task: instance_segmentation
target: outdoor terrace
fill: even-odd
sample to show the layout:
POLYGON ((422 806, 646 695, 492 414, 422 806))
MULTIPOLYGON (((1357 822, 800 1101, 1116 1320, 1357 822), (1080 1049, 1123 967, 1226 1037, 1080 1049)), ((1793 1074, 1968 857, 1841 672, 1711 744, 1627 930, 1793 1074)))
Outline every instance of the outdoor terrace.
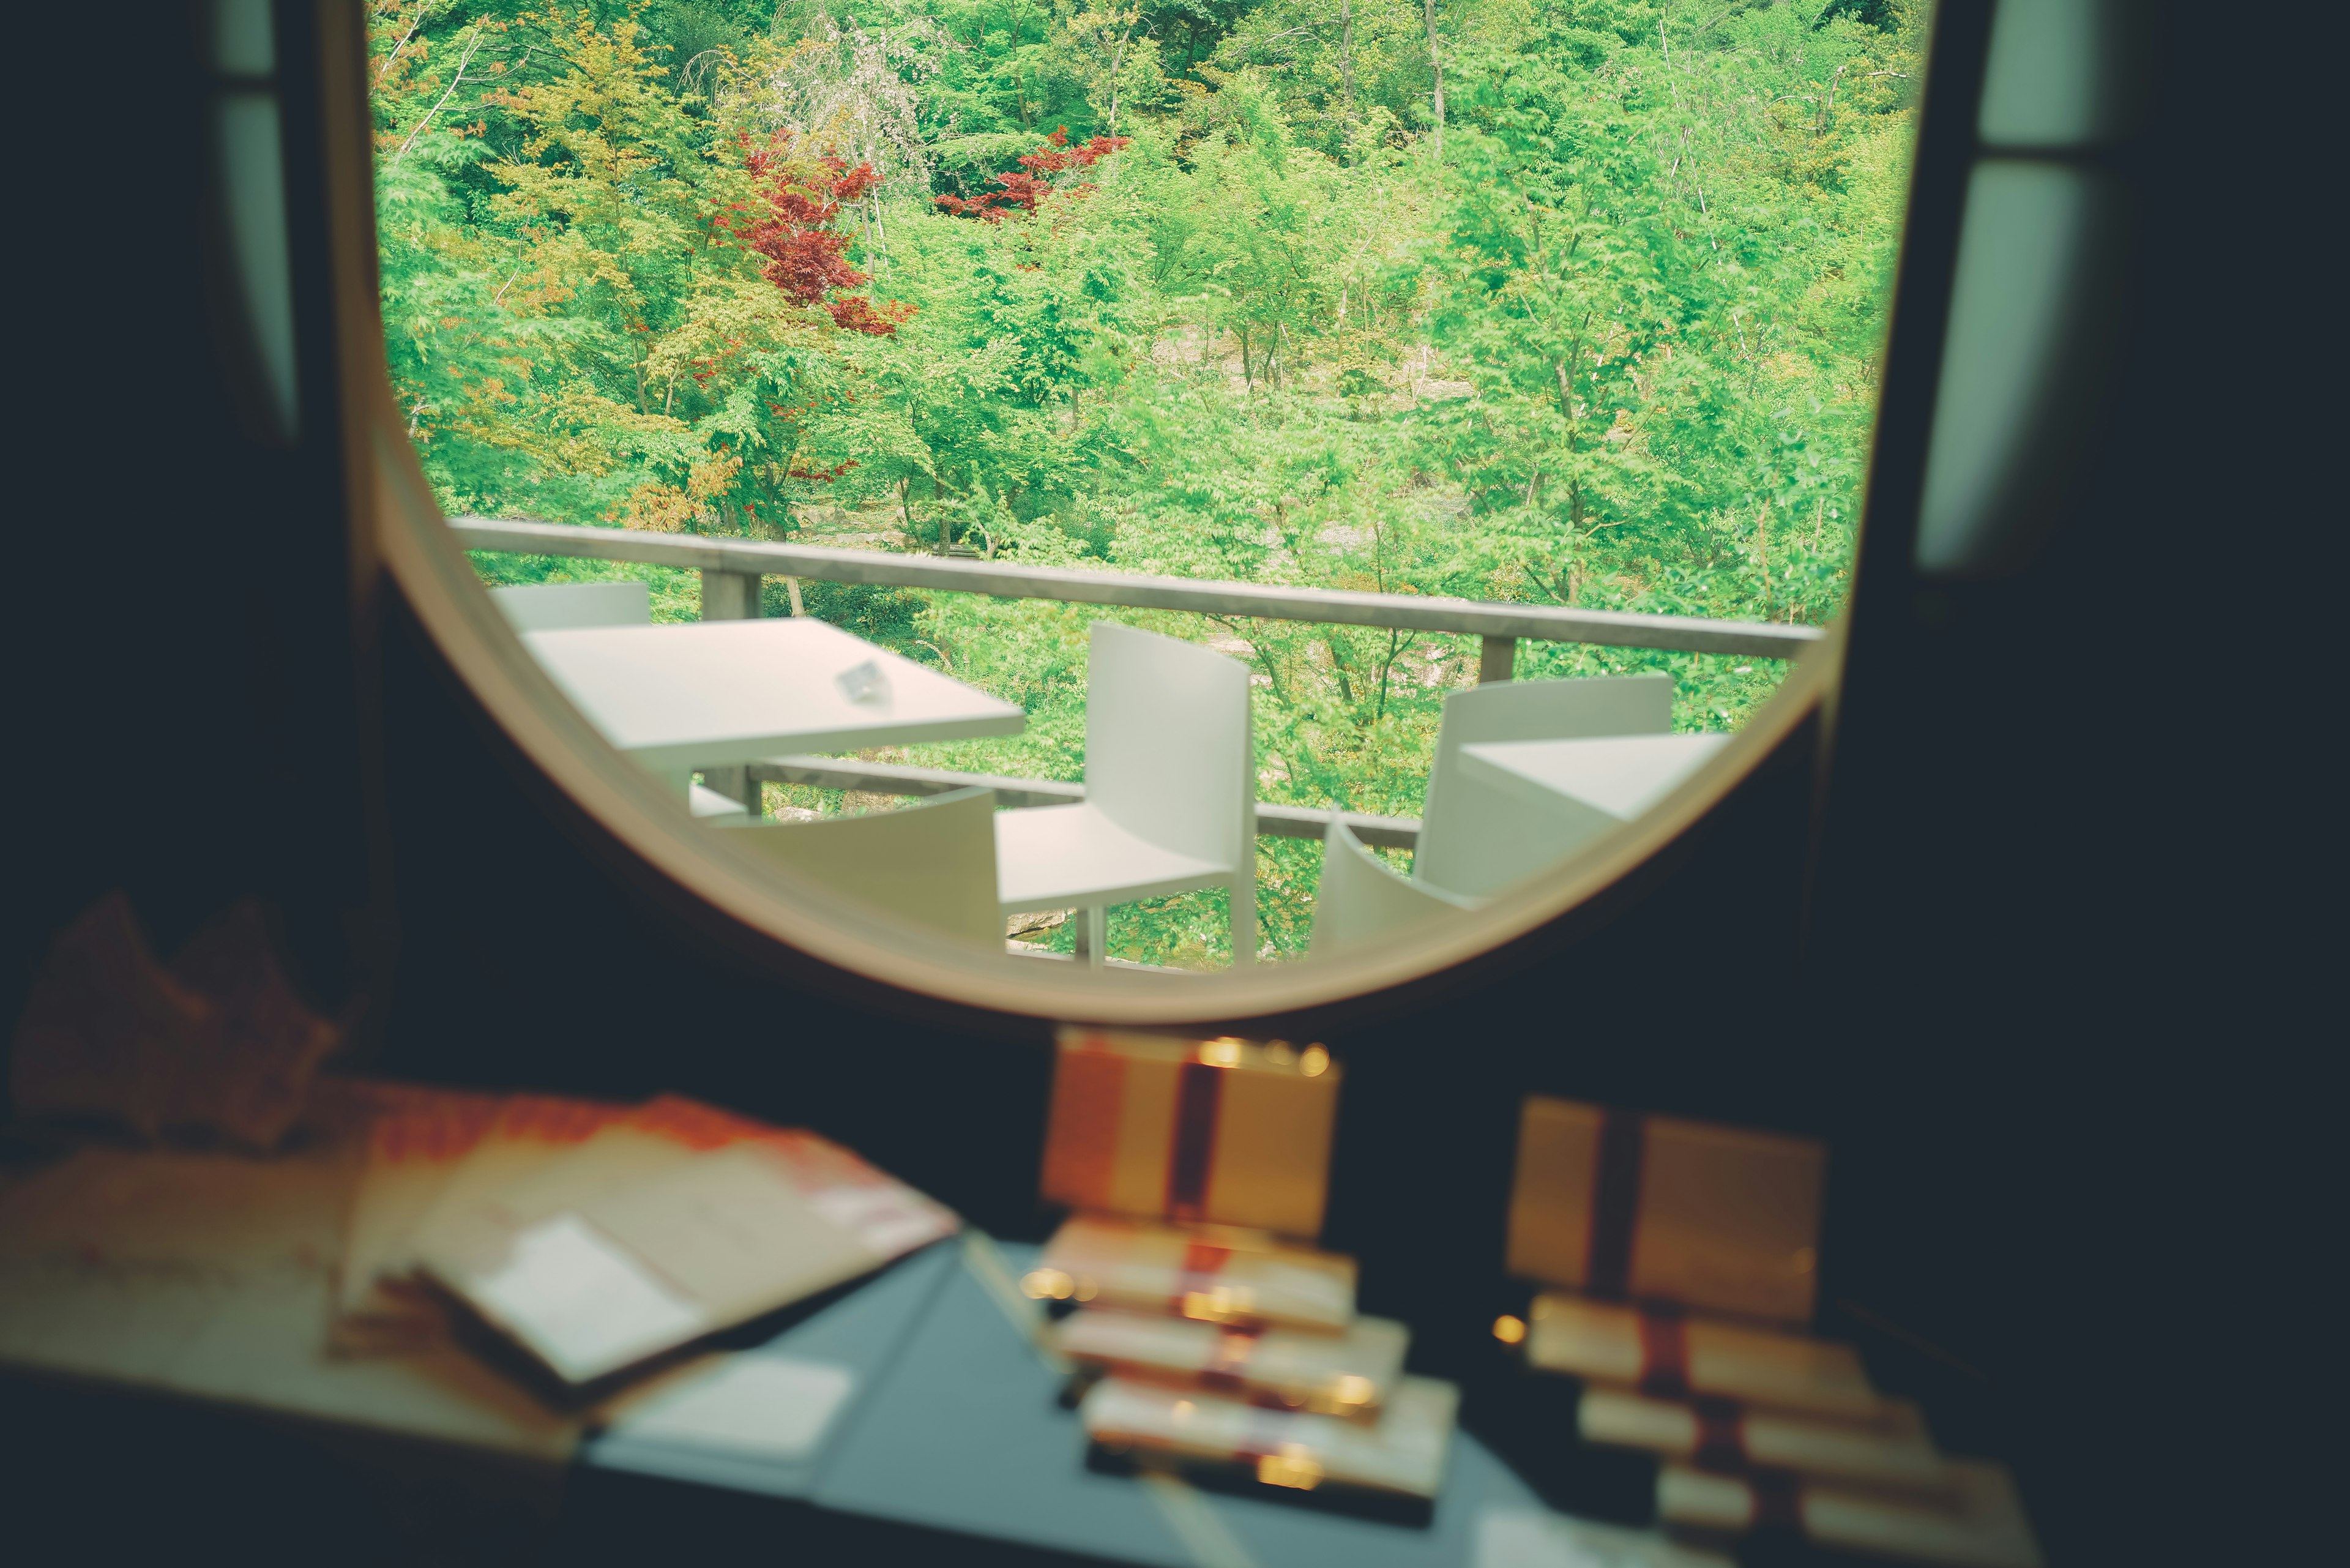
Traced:
MULTIPOLYGON (((757 618, 764 577, 774 576, 1232 617, 1477 637, 1481 682, 1511 680, 1521 639, 1794 660, 1825 635, 1816 627, 1132 575, 957 557, 461 516, 451 529, 465 550, 590 558, 698 570, 703 620, 757 618)), ((711 782, 733 798, 755 801, 757 785, 770 782, 905 796, 933 795, 976 785, 993 788, 1003 806, 1055 805, 1083 800, 1084 785, 818 755, 784 755, 749 764, 737 778, 711 782)), ((1319 839, 1335 814, 1326 809, 1260 801, 1254 808, 1258 835, 1319 839)), ((1417 846, 1420 824, 1415 819, 1337 813, 1365 844, 1408 850, 1417 846)))

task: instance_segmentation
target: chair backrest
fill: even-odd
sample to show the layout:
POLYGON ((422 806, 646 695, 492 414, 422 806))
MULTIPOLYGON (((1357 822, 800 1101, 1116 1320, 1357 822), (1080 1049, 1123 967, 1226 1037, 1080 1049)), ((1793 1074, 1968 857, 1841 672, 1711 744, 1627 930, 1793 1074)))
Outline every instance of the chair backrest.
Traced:
POLYGON ((845 896, 911 923, 1003 949, 1004 924, 998 904, 993 790, 975 787, 951 791, 895 810, 797 823, 767 823, 723 828, 729 841, 771 857, 845 896))
POLYGON ((1413 878, 1460 894, 1486 895, 1571 850, 1583 841, 1584 833, 1460 772, 1460 748, 1475 743, 1669 732, 1673 688, 1671 676, 1657 673, 1636 676, 1490 683, 1454 692, 1446 699, 1423 806, 1422 829, 1414 859, 1413 878))
POLYGON ((1340 950, 1388 934, 1439 923, 1482 902, 1402 877, 1378 858, 1342 821, 1334 819, 1326 831, 1324 857, 1315 900, 1310 950, 1318 956, 1340 950))
POLYGON ((1128 832, 1162 848, 1238 868, 1253 850, 1255 788, 1248 670, 1239 661, 1193 643, 1099 621, 1091 627, 1087 706, 1086 799, 1128 832))
POLYGON ((608 582, 525 586, 497 588, 490 594, 516 631, 529 631, 645 624, 650 621, 649 587, 641 581, 608 582))

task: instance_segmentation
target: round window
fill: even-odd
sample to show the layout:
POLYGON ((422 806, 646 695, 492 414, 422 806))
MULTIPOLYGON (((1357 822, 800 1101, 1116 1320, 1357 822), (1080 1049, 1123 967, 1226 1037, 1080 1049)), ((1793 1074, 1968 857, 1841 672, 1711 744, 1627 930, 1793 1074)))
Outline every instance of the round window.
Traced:
POLYGON ((682 4, 622 16, 375 7, 369 64, 388 397, 378 410, 390 559, 435 637, 535 762, 633 850, 742 921, 828 962, 910 989, 1012 1011, 1142 1021, 1274 1012, 1378 989, 1451 965, 1556 917, 1682 832, 1799 724, 1825 673, 1851 567, 1907 176, 1924 19, 1908 6, 1783 7, 1601 28, 1550 5, 1437 13, 1365 4, 1337 26, 1291 27, 1279 4, 1157 30, 1100 12, 964 40, 914 5, 882 25, 807 17, 754 26, 682 4))

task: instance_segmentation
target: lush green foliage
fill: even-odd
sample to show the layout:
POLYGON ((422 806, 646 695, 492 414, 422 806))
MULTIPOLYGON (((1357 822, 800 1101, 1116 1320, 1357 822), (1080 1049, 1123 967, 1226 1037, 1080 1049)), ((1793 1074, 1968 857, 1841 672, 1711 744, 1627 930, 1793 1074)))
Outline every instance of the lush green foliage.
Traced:
MULTIPOLYGON (((1902 197, 1923 5, 1660 0, 1451 0, 1435 12, 1445 107, 1439 155, 1430 38, 1420 0, 897 0, 587 6, 380 0, 374 28, 384 308, 394 382, 432 479, 450 510, 1086 564, 1144 572, 1815 623, 1837 608, 1846 574, 1902 197)), ((1474 678, 1465 639, 1136 613, 1131 620, 1222 646, 1255 670, 1263 797, 1413 815, 1442 695, 1474 678)), ((1075 779, 1082 774, 1085 607, 806 585, 806 607, 1023 704, 1032 722, 1021 738, 922 749, 931 763, 1075 779)), ((1782 675, 1770 662, 1560 645, 1525 645, 1522 674, 1669 670, 1683 728, 1735 726, 1782 675)), ((1222 940, 1214 898, 1201 894, 1117 913, 1113 950, 1158 961, 1212 962, 1222 940)), ((1303 948, 1319 846, 1265 839, 1261 905, 1275 951, 1303 948)), ((600 563, 483 557, 493 581, 618 573, 600 563)), ((696 613, 684 575, 628 568, 653 581, 658 615, 696 613)), ((770 786, 775 808, 838 810, 839 799, 770 786)))

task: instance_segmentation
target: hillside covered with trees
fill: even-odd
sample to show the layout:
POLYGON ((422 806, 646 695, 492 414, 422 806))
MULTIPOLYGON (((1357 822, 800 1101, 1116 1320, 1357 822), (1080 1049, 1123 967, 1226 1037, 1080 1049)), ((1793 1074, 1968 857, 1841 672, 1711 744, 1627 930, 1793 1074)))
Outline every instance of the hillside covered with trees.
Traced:
MULTIPOLYGON (((1873 410, 1926 21, 1925 0, 708 0, 545 7, 505 0, 374 0, 371 27, 384 313, 395 393, 447 511, 1227 578, 1737 618, 1823 622, 1841 605, 1873 410)), ((1442 695, 1475 679, 1472 640, 1135 612, 1125 619, 1221 646, 1255 671, 1262 798, 1415 815, 1442 695)), ((1022 737, 921 749, 931 764, 1076 779, 1082 763, 1086 607, 808 583, 805 607, 1023 705, 1022 737)), ((1769 660, 1529 643, 1522 677, 1669 670, 1681 728, 1734 728, 1784 673, 1769 660)), ((1222 896, 1200 893, 1113 913, 1112 951, 1157 962, 1216 962, 1222 896)), ((1303 950, 1319 846, 1262 840, 1261 919, 1274 953, 1303 950)), ((491 582, 643 576, 662 616, 695 614, 687 573, 483 555, 491 582)), ((772 808, 839 810, 839 797, 769 785, 772 808)))

